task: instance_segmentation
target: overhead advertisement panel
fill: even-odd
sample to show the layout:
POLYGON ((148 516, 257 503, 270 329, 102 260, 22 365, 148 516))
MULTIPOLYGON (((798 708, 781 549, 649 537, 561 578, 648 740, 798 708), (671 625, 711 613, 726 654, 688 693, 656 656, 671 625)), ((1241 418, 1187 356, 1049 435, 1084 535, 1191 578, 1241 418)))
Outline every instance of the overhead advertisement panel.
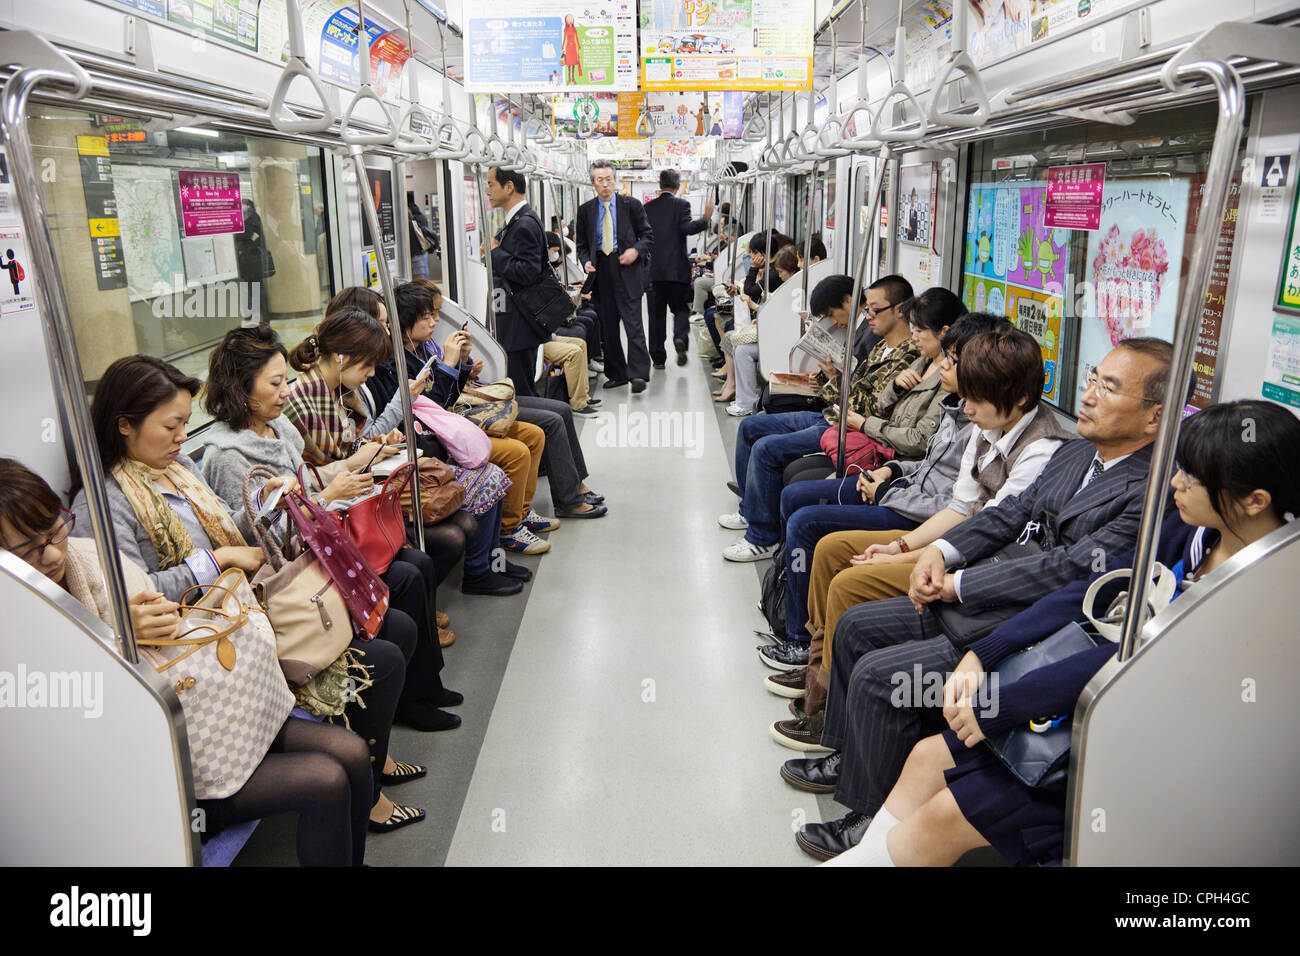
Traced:
POLYGON ((465 25, 465 86, 470 91, 494 92, 615 91, 637 90, 636 17, 635 0, 591 0, 582 6, 554 0, 496 0, 491 6, 491 16, 469 16, 465 25))
POLYGON ((811 87, 815 0, 641 0, 641 87, 648 91, 742 90, 806 90, 811 87))

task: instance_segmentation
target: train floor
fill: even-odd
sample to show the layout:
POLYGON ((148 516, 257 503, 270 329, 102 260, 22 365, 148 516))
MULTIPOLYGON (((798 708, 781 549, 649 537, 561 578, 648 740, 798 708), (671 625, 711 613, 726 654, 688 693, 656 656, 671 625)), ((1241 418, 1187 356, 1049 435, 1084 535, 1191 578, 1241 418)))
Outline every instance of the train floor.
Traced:
MULTIPOLYGON (((603 414, 578 420, 592 488, 606 496, 610 514, 598 520, 568 520, 548 537, 552 551, 523 559, 535 577, 519 596, 504 598, 460 595, 458 568, 439 590, 440 608, 450 614, 457 641, 446 652, 445 684, 465 695, 460 729, 428 734, 396 727, 391 749, 396 758, 429 766, 428 777, 387 790, 394 800, 426 809, 427 820, 368 840, 367 861, 373 865, 811 865, 793 839, 800 822, 832 819, 847 812, 829 797, 796 792, 778 777, 781 762, 800 755, 772 741, 769 724, 789 716, 787 701, 765 691, 755 629, 767 629, 757 605, 761 575, 770 563, 734 564, 719 553, 740 534, 720 528, 716 516, 736 508, 737 498, 727 488, 739 420, 711 400, 709 366, 692 351, 688 366, 655 370, 645 393, 596 388, 603 414)), ((265 819, 237 859, 235 865, 294 865, 292 817, 265 819)), ((534 500, 538 512, 553 514, 545 477, 534 500)))

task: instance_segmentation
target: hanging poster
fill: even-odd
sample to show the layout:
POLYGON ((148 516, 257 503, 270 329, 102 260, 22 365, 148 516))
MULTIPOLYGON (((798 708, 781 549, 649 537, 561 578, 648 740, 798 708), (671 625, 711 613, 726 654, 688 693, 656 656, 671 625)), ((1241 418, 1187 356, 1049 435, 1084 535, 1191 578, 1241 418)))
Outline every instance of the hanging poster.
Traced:
POLYGON ((169 0, 167 16, 170 21, 188 28, 196 35, 202 34, 226 41, 250 50, 258 50, 258 0, 169 0))
MULTIPOLYGON (((111 0, 117 5, 138 13, 163 19, 167 18, 167 0, 111 0)), ((177 6, 180 0, 172 0, 173 6, 177 6)))
MULTIPOLYGON (((394 254, 396 238, 395 213, 393 198, 392 173, 387 169, 366 167, 367 183, 362 192, 363 202, 368 196, 374 205, 380 227, 383 246, 390 259, 394 254)), ((373 244, 368 218, 363 211, 361 221, 362 227, 363 247, 370 248, 373 244)))
POLYGON ((1274 306, 1275 310, 1293 313, 1300 313, 1300 233, 1297 228, 1300 223, 1300 184, 1293 190, 1292 204, 1274 306))
POLYGON ((967 50, 976 64, 981 66, 1041 42, 1057 38, 1075 28, 1095 22, 1117 11, 1139 4, 1142 0, 1031 0, 971 0, 967 25, 968 37, 967 50))
POLYGON ((1300 407, 1300 320, 1276 314, 1273 318, 1267 363, 1261 393, 1265 398, 1295 407, 1300 407))
POLYGON ((1049 229, 1045 220, 1046 188, 1041 186, 1022 187, 1018 189, 1019 227, 1016 233, 1007 276, 1008 283, 1059 295, 1064 288, 1065 272, 1070 234, 1068 229, 1049 229))
POLYGON ((1048 167, 1044 222, 1049 228, 1096 230, 1099 226, 1102 200, 1105 186, 1106 163, 1048 167))
POLYGON ((22 228, 18 225, 0 226, 0 269, 4 274, 0 279, 0 314, 7 315, 35 309, 32 268, 22 228))
POLYGON ((488 17, 469 14, 465 26, 465 88, 470 91, 539 92, 573 89, 637 90, 636 23, 634 0, 591 0, 583 5, 557 0, 496 0, 488 17))
POLYGON ((645 94, 647 111, 654 123, 654 139, 686 139, 702 137, 724 137, 732 129, 738 137, 742 110, 742 99, 739 91, 725 93, 709 92, 677 92, 645 94))
POLYGON ((1045 399, 1056 403, 1059 399, 1059 377, 1062 300, 1060 296, 1022 288, 1008 284, 1006 288, 1007 302, 1006 315, 1011 322, 1034 337, 1041 346, 1044 365, 1045 380, 1042 394, 1045 399))
MULTIPOLYGON (((578 138, 618 136, 620 129, 620 105, 631 102, 620 98, 620 94, 592 92, 579 94, 573 93, 560 94, 553 98, 552 107, 555 134, 578 138)), ((638 115, 635 111, 628 118, 634 130, 638 115)))
MULTIPOLYGON (((349 0, 300 0, 308 64, 323 78, 351 88, 360 84, 359 23, 356 3, 349 0)), ((396 30, 366 13, 366 31, 370 47, 369 68, 372 85, 380 97, 396 93, 402 70, 410 52, 404 38, 404 31, 396 30)), ((260 48, 264 55, 273 55, 273 37, 260 48)), ((287 41, 281 41, 281 55, 287 57, 287 41)), ((269 11, 264 11, 262 19, 265 24, 270 16, 269 11)))
MULTIPOLYGON (((1216 244, 1193 360, 1195 390, 1189 408, 1204 409, 1212 402, 1222 326, 1235 240, 1241 190, 1241 178, 1238 172, 1231 183, 1228 199, 1216 244)), ((1189 238, 1195 234, 1203 204, 1204 174, 1197 174, 1193 179, 1193 193, 1202 199, 1196 202, 1196 218, 1189 218, 1187 229, 1189 238)))
MULTIPOLYGON (((651 140, 651 168, 656 170, 673 169, 688 171, 698 170, 702 159, 713 159, 716 140, 651 140)), ((780 215, 778 211, 778 227, 780 229, 780 215)))
POLYGON ((933 164, 928 163, 915 166, 902 166, 900 172, 898 234, 897 238, 901 241, 929 247, 931 238, 932 184, 933 164))
POLYGON ((651 164, 651 139, 643 139, 628 140, 608 138, 588 141, 587 146, 588 161, 603 160, 608 161, 617 169, 649 169, 651 164))
POLYGON ((636 139, 641 138, 635 130, 642 110, 646 104, 646 95, 641 93, 617 93, 617 134, 620 139, 636 139))
POLYGON ((177 174, 183 233, 186 237, 242 233, 245 227, 238 173, 228 172, 179 170, 177 174))
POLYGON ((641 0, 641 88, 648 91, 689 90, 808 90, 811 86, 815 0, 641 0))
POLYGON ((1188 208, 1190 179, 1156 177, 1107 182, 1103 196, 1100 229, 1089 233, 1085 277, 1093 295, 1086 297, 1081 311, 1077 382, 1080 396, 1091 371, 1121 339, 1149 335, 1171 341, 1174 330, 1188 208))

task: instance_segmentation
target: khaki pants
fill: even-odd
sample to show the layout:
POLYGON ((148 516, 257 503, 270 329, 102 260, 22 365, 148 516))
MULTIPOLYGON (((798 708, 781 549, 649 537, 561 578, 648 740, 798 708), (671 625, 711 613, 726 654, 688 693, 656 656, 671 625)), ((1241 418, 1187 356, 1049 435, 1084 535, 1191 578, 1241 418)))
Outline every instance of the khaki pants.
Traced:
POLYGON ((905 533, 905 529, 885 531, 847 531, 833 533, 822 538, 816 547, 808 592, 810 648, 806 687, 805 712, 809 714, 823 711, 829 682, 833 635, 840 616, 855 605, 869 601, 907 595, 914 562, 865 565, 852 565, 849 559, 874 544, 889 544, 905 533))
POLYGON ((563 368, 569 395, 569 404, 573 410, 585 409, 589 399, 588 354, 586 341, 575 337, 558 336, 542 345, 543 360, 552 366, 563 368))
POLYGON ((536 489, 545 440, 544 432, 539 426, 516 420, 505 438, 490 437, 491 447, 490 462, 499 466, 510 479, 512 483, 506 494, 503 505, 501 534, 508 534, 516 530, 529 509, 536 489))

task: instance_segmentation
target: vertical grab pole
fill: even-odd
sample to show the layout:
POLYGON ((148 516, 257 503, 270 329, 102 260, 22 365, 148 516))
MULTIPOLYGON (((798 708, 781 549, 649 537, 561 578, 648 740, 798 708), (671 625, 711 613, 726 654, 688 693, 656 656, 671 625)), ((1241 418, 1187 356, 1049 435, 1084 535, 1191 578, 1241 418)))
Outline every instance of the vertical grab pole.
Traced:
POLYGON ((853 346, 858 319, 860 300, 872 247, 871 236, 874 231, 883 194, 882 189, 888 164, 892 159, 892 150, 887 144, 880 149, 880 167, 857 268, 855 272, 849 311, 849 322, 846 332, 840 382, 840 402, 841 412, 838 423, 838 450, 836 472, 837 478, 844 478, 846 469, 845 465, 848 401, 853 346))
MULTIPOLYGON (((494 306, 494 275, 491 260, 490 250, 491 232, 489 214, 489 206, 486 196, 486 184, 482 161, 475 162, 475 179, 478 193, 480 218, 483 224, 481 232, 483 249, 483 258, 487 276, 486 311, 485 316, 490 335, 495 339, 497 338, 496 316, 494 306)), ((477 106, 474 95, 467 92, 470 108, 471 123, 477 123, 477 106)), ((495 112, 489 93, 489 112, 492 118, 493 138, 496 134, 495 112)))
POLYGON ((425 546, 424 527, 419 515, 420 494, 412 399, 407 382, 405 354, 402 342, 395 294, 377 214, 367 179, 362 145, 351 143, 348 147, 357 179, 363 190, 361 205, 377 249, 378 269, 382 291, 388 316, 394 363, 403 410, 403 424, 408 462, 416 465, 411 478, 412 511, 417 545, 421 551, 425 546))
POLYGON ((129 612, 129 602, 119 564, 116 537, 110 515, 105 479, 85 393, 83 373, 76 346, 67 301, 56 260, 26 120, 28 94, 40 84, 73 86, 83 92, 88 84, 84 71, 70 63, 68 72, 41 68, 20 69, 4 85, 0 107, 0 121, 22 222, 29 241, 35 274, 41 279, 33 284, 46 325, 50 364, 68 421, 77 465, 81 471, 90 521, 109 602, 113 629, 121 641, 122 656, 132 664, 138 663, 139 655, 129 612))
POLYGON ((1151 468, 1146 489, 1118 655, 1122 663, 1134 654, 1137 639, 1147 619, 1147 594, 1154 563, 1156 541, 1163 516, 1166 491, 1171 475, 1182 410, 1192 374, 1195 345, 1211 274, 1210 270, 1226 205, 1236 154, 1243 130, 1245 101, 1242 81, 1235 69, 1222 61, 1210 60, 1188 64, 1179 70, 1179 77, 1199 73, 1211 81, 1217 90, 1219 112, 1205 183, 1204 197, 1188 273, 1190 279, 1180 302, 1174 341, 1174 353, 1163 399, 1161 419, 1153 449, 1151 468))
MULTIPOLYGON (((820 162, 813 162, 807 193, 807 202, 806 223, 804 243, 803 268, 801 278, 801 311, 808 311, 809 281, 809 275, 811 264, 811 245, 815 218, 814 201, 820 167, 820 162)), ((801 320, 800 327, 800 335, 805 331, 801 320)))

